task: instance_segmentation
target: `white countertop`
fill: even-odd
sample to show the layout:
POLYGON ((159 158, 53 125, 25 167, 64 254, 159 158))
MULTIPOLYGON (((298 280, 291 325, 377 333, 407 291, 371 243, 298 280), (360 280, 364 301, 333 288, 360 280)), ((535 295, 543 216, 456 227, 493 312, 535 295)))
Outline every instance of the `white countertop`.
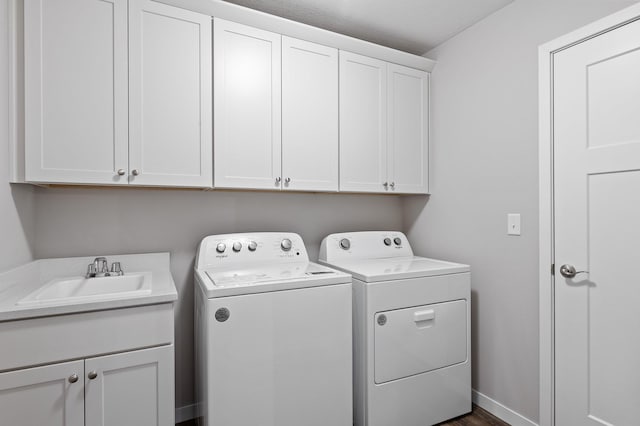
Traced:
POLYGON ((33 305, 19 305, 18 302, 53 279, 74 276, 85 276, 88 264, 92 263, 96 256, 36 260, 5 272, 0 273, 0 321, 4 321, 84 312, 172 302, 178 297, 174 281, 170 272, 170 253, 151 253, 149 254, 117 255, 106 255, 109 263, 120 261, 125 274, 147 272, 151 273, 152 284, 151 293, 123 298, 114 297, 91 301, 55 301, 33 305))

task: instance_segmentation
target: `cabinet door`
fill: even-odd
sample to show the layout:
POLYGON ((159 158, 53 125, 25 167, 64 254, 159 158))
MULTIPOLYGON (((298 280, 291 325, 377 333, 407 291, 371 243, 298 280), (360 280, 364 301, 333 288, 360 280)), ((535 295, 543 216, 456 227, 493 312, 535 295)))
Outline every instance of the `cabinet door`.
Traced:
POLYGON ((173 345, 93 358, 85 360, 85 396, 86 426, 174 426, 174 366, 173 345))
POLYGON ((4 425, 21 426, 45 425, 50 426, 84 426, 84 389, 82 377, 84 372, 83 360, 26 369, 0 374, 0 423, 4 425))
POLYGON ((347 52, 340 51, 340 190, 345 191, 370 192, 387 192, 387 134, 387 63, 375 59, 347 52))
POLYGON ((131 184, 194 187, 212 187, 212 124, 211 17, 177 8, 149 0, 130 0, 129 25, 130 100, 129 179, 131 184))
POLYGON ((127 184, 127 89, 127 0, 24 0, 25 23, 25 179, 32 182, 105 184, 127 184), (121 168, 122 175, 116 173, 121 168))
POLYGON ((389 190, 398 193, 428 193, 428 124, 429 75, 425 72, 393 64, 388 64, 388 168, 389 190))
POLYGON ((283 36, 282 41, 282 174, 285 190, 338 191, 338 137, 339 127, 338 104, 338 50, 320 45, 283 36))
POLYGON ((281 184, 281 35, 214 18, 214 170, 216 187, 236 188, 279 189, 281 184))

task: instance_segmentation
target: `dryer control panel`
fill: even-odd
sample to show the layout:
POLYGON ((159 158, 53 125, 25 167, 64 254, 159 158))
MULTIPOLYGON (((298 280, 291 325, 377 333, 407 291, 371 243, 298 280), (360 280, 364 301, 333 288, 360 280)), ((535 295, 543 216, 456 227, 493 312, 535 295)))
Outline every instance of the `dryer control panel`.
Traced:
POLYGON ((320 260, 331 263, 338 260, 357 259, 368 259, 398 257, 409 257, 413 256, 413 252, 409 243, 406 237, 402 232, 390 231, 365 231, 363 232, 353 232, 332 234, 323 239, 321 244, 319 256, 320 260))
POLYGON ((264 232, 256 233, 244 233, 213 235, 205 237, 200 244, 196 258, 196 269, 220 268, 221 267, 259 263, 273 263, 308 262, 308 255, 302 239, 297 233, 264 232))

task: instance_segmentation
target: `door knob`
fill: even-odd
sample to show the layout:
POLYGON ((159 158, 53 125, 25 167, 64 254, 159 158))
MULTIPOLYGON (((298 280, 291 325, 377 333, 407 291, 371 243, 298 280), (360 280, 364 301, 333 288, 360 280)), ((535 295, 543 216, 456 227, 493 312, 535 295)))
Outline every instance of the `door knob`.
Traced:
POLYGON ((584 273, 588 273, 588 271, 576 271, 575 267, 573 265, 565 264, 560 267, 560 272, 563 277, 568 278, 574 278, 577 274, 584 273))

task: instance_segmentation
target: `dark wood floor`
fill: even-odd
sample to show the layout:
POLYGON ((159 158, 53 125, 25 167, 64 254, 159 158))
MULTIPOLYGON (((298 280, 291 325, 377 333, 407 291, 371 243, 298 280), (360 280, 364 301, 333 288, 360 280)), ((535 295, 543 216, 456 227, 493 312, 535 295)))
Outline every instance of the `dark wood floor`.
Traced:
MULTIPOLYGON (((497 418, 474 404, 472 413, 456 418, 444 423, 439 424, 438 426, 509 426, 509 424, 497 418)), ((195 420, 192 420, 178 424, 175 426, 195 426, 196 424, 195 420)))
POLYGON ((509 424, 494 416, 483 409, 473 404, 472 412, 470 414, 456 418, 438 425, 439 426, 509 426, 509 424))

